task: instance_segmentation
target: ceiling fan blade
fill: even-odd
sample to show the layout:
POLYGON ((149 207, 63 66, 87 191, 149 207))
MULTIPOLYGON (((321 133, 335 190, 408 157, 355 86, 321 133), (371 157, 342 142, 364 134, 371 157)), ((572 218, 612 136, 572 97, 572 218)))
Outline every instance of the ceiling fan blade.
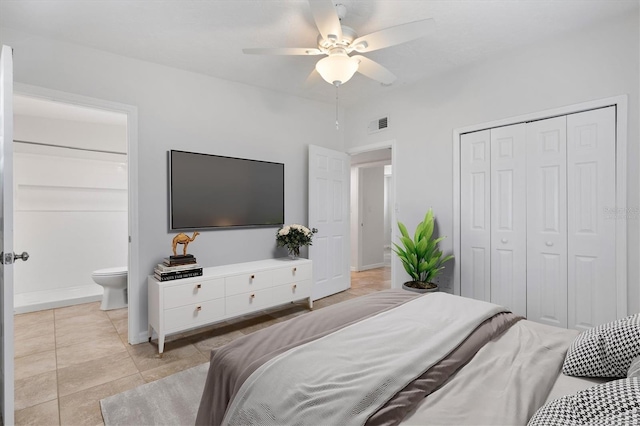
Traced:
POLYGON ((430 34, 435 28, 435 21, 432 19, 426 19, 392 27, 362 36, 353 41, 350 46, 352 50, 359 52, 368 52, 407 42, 430 34))
POLYGON ((392 84, 397 78, 394 74, 389 71, 389 70, 378 63, 366 57, 359 55, 351 56, 359 61, 359 66, 357 71, 366 76, 383 84, 388 85, 392 84))
POLYGON ((319 55, 324 53, 316 48, 245 48, 242 53, 249 54, 279 55, 301 55, 305 56, 312 55, 319 55))
POLYGON ((308 89, 312 87, 318 83, 324 81, 320 75, 315 68, 310 72, 303 85, 304 89, 308 89))
POLYGON ((309 0, 311 11, 315 22, 322 37, 326 40, 332 40, 334 39, 338 41, 342 40, 342 31, 338 14, 332 1, 330 0, 309 0))

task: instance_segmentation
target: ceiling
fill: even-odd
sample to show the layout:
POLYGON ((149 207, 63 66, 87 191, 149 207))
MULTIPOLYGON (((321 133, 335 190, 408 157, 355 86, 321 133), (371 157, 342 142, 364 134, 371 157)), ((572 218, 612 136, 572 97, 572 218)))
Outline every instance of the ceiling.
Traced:
MULTIPOLYGON (((33 34, 102 50, 130 57, 322 101, 335 102, 335 89, 311 71, 321 56, 267 56, 242 54, 242 47, 316 47, 317 32, 307 0, 129 0, 1 0, 0 5, 0 25, 33 34)), ((361 35, 404 23, 430 18, 435 19, 436 29, 431 36, 365 54, 393 72, 399 79, 388 88, 358 73, 340 88, 341 103, 349 104, 368 96, 381 94, 483 59, 565 33, 578 31, 595 23, 638 11, 639 0, 375 0, 336 0, 348 8, 343 24, 353 28, 361 35)))

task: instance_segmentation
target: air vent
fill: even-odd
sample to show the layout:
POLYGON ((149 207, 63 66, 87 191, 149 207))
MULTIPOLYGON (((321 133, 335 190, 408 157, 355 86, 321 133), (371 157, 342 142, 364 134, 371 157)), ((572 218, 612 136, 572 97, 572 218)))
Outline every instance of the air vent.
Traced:
POLYGON ((369 133, 373 133, 378 132, 384 130, 388 128, 388 121, 389 117, 385 116, 371 121, 368 127, 369 133))

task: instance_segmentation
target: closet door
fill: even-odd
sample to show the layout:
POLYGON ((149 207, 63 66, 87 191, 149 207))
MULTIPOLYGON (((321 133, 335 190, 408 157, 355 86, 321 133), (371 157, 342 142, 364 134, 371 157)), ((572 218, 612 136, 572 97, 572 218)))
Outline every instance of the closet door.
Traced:
POLYGON ((567 116, 568 194, 568 327, 584 330, 616 319, 616 246, 615 242, 616 228, 616 191, 615 180, 616 176, 615 155, 616 148, 615 125, 615 107, 608 107, 567 116))
POLYGON ((491 301, 491 276, 490 247, 491 243, 490 222, 490 131, 486 130, 461 135, 460 145, 461 217, 461 296, 487 301, 491 301))
POLYGON ((526 230, 527 225, 526 210, 527 201, 526 192, 526 137, 525 124, 514 125, 491 129, 491 292, 491 302, 508 307, 516 314, 526 316, 527 268, 526 248, 527 242, 526 230))
POLYGON ((567 156, 566 152, 566 118, 565 116, 527 123, 527 288, 527 318, 534 321, 560 327, 567 327, 567 194, 566 171, 567 156))

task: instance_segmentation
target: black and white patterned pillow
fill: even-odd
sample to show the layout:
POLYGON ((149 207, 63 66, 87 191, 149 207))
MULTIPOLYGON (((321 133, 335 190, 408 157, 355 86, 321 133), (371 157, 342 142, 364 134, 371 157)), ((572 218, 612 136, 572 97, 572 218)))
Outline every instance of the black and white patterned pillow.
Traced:
POLYGON ((571 395, 565 396, 550 402, 541 407, 528 422, 528 426, 554 426, 577 425, 640 425, 640 378, 635 377, 603 383, 571 395))
POLYGON ((597 377, 627 377, 627 373, 633 359, 640 355, 640 313, 626 318, 617 320, 585 331, 578 335, 568 350, 563 367, 563 374, 574 376, 597 377))

